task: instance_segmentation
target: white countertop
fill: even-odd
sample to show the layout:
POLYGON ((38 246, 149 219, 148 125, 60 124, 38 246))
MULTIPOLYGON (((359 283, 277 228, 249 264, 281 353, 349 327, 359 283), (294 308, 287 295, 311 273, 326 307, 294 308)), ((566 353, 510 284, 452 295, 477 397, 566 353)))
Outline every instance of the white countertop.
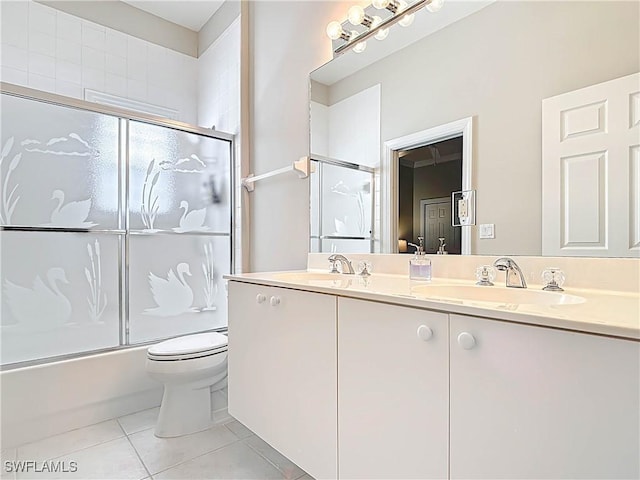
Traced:
MULTIPOLYGON (((556 305, 513 304, 507 303, 435 298, 418 287, 426 283, 412 281, 405 275, 375 273, 369 277, 335 274, 335 278, 312 278, 302 280, 296 276, 306 271, 291 272, 275 272, 228 275, 223 278, 234 281, 286 288, 382 302, 412 307, 556 328, 640 340, 640 294, 634 293, 587 289, 565 288, 564 294, 584 297, 583 303, 556 305)), ((427 285, 473 286, 475 282, 446 278, 435 278, 427 285)), ((541 290, 541 285, 529 285, 530 290, 541 290)), ((496 286, 479 288, 505 288, 496 281, 496 286)), ((326 274, 322 271, 310 271, 306 273, 326 274)))

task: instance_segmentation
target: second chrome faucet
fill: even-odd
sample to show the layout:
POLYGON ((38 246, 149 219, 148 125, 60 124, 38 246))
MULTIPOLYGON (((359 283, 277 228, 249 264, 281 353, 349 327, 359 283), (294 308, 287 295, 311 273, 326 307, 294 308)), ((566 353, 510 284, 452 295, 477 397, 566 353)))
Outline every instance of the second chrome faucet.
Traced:
POLYGON ((341 270, 343 274, 356 274, 351 263, 344 255, 338 254, 332 254, 328 259, 331 264, 331 273, 338 273, 336 267, 336 263, 340 262, 341 266, 341 270))
POLYGON ((527 288, 526 280, 523 273, 520 268, 514 260, 508 257, 501 257, 496 260, 493 265, 497 270, 505 271, 506 279, 506 287, 521 288, 527 288))

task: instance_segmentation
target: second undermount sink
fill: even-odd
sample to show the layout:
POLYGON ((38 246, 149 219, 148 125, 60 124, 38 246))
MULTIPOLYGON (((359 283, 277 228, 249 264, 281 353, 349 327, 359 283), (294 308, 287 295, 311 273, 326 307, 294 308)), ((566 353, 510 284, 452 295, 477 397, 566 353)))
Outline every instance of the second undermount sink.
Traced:
POLYGON ((491 286, 453 285, 420 285, 411 288, 411 294, 422 297, 452 301, 459 301, 507 304, 534 305, 548 306, 553 305, 566 305, 584 303, 585 299, 581 296, 537 290, 510 288, 491 286))
POLYGON ((319 286, 341 286, 349 282, 355 275, 346 275, 335 273, 311 272, 302 272, 289 272, 277 273, 273 275, 274 279, 286 282, 299 283, 306 283, 319 286))

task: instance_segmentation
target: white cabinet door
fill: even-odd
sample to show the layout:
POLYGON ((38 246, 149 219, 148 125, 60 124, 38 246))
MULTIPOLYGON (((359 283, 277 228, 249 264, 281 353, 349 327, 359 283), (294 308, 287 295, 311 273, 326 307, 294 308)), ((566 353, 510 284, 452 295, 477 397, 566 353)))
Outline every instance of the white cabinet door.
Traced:
POLYGON ((601 256, 610 257, 640 257, 640 73, 638 73, 546 99, 542 103, 543 122, 542 129, 542 219, 543 255, 601 256))
POLYGON ((343 479, 445 479, 448 473, 448 318, 446 314, 352 299, 338 298, 338 385, 339 477, 343 479))
POLYGON ((450 472, 453 479, 496 478, 575 478, 638 478, 640 474, 640 343, 632 341, 455 315, 450 315, 450 414, 450 472))
POLYGON ((335 478, 337 474, 337 432, 336 299, 332 296, 272 287, 267 287, 231 281, 229 285, 229 413, 315 478, 335 478))

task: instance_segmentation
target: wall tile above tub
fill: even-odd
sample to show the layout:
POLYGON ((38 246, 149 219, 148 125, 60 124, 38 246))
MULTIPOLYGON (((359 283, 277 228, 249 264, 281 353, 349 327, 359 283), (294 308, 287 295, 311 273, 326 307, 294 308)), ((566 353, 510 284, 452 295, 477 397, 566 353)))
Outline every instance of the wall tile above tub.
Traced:
POLYGON ((80 65, 82 64, 82 47, 80 43, 74 41, 58 38, 56 44, 56 51, 55 55, 58 60, 62 60, 74 63, 80 65))
POLYGON ((2 27, 0 31, 1 40, 2 44, 9 44, 26 50, 28 47, 29 4, 26 2, 2 2, 1 8, 2 10, 2 27))
POLYGON ((27 71, 28 67, 28 54, 27 50, 8 44, 2 44, 1 53, 2 65, 20 70, 27 71))
POLYGON ((165 48, 32 1, 1 3, 2 12, 0 34, 2 53, 0 60, 2 81, 82 99, 86 88, 140 101, 148 101, 149 86, 154 85, 153 91, 154 104, 179 111, 178 120, 195 124, 197 120, 197 96, 193 93, 197 87, 197 59, 165 48), (152 75, 149 70, 150 64, 154 69, 152 75))
POLYGON ((29 2, 29 27, 30 33, 33 31, 41 32, 52 36, 56 36, 56 11, 50 8, 35 2, 29 2))
POLYGON ((56 36, 47 34, 37 31, 30 31, 29 36, 29 51, 40 54, 54 57, 56 54, 56 36))
POLYGON ((90 47, 101 51, 105 51, 105 28, 88 22, 82 22, 82 45, 90 47))
POLYGON ((57 38, 80 44, 82 43, 82 20, 71 15, 58 11, 56 14, 56 23, 57 27, 56 34, 57 38))

